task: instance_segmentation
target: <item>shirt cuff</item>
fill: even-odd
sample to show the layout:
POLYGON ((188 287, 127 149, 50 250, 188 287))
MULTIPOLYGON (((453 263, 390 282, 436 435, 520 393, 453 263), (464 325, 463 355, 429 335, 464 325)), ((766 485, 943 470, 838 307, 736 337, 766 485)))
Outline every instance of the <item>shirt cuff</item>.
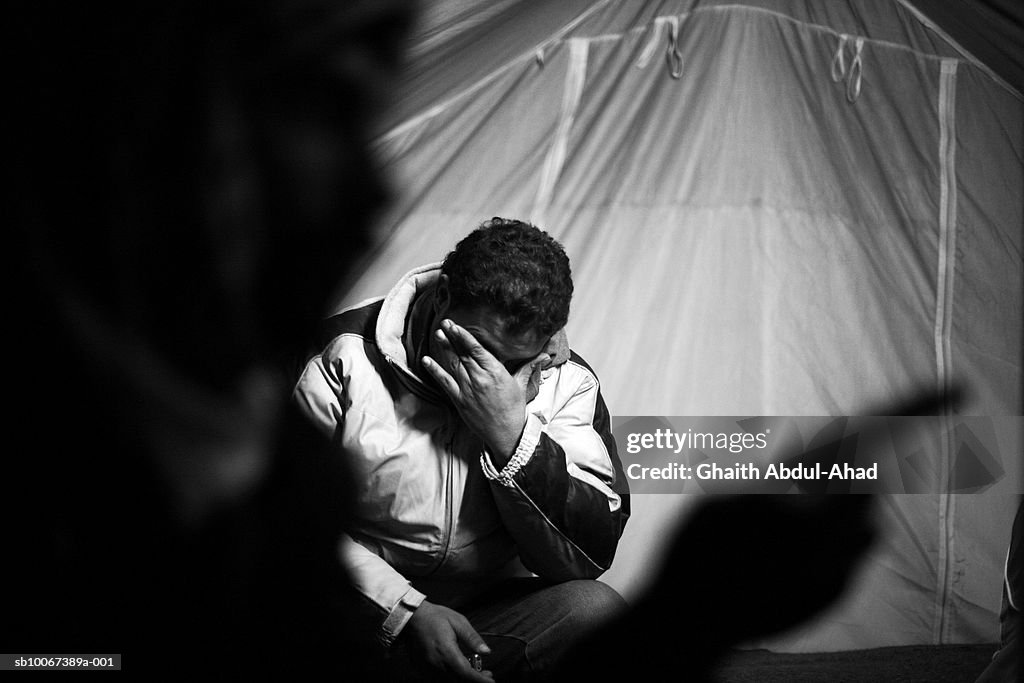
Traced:
POLYGON ((531 459, 542 434, 545 423, 541 415, 535 414, 528 414, 524 430, 514 453, 502 470, 498 472, 492 462, 489 452, 485 450, 480 458, 482 470, 486 478, 507 487, 514 487, 513 478, 526 463, 531 459))
POLYGON ((408 591, 402 596, 392 609, 385 621, 380 632, 380 639, 385 648, 389 648, 407 623, 415 610, 422 603, 426 596, 410 586, 408 591))

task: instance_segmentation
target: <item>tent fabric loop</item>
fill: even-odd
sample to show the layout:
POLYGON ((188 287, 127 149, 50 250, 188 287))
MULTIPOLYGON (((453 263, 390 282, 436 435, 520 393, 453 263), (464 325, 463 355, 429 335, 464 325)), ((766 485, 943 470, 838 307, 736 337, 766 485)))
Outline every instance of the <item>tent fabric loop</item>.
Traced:
POLYGON ((849 37, 845 34, 839 36, 839 42, 831 63, 831 77, 834 82, 838 82, 846 77, 845 51, 845 47, 849 37))
POLYGON ((680 79, 682 72, 682 56, 678 48, 678 38, 680 22, 679 17, 673 15, 655 17, 651 38, 635 62, 637 68, 643 69, 649 64, 657 50, 661 35, 662 28, 667 26, 668 30, 667 36, 668 44, 666 50, 666 58, 670 74, 675 79, 680 79))
POLYGON ((849 73, 847 79, 847 88, 846 92, 847 100, 851 103, 855 102, 859 96, 861 89, 863 65, 862 64, 862 49, 865 42, 863 37, 857 37, 855 44, 855 54, 850 66, 849 73))
POLYGON ((862 53, 865 42, 865 37, 858 37, 854 40, 853 57, 848 66, 846 60, 846 47, 851 38, 848 34, 840 34, 838 43, 830 65, 830 74, 833 82, 845 81, 846 87, 846 98, 851 104, 857 100, 861 91, 863 67, 862 58, 862 53))
POLYGON ((669 35, 669 44, 666 51, 666 57, 671 77, 678 80, 682 74, 682 57, 678 48, 679 18, 675 16, 671 16, 669 23, 670 30, 669 35))

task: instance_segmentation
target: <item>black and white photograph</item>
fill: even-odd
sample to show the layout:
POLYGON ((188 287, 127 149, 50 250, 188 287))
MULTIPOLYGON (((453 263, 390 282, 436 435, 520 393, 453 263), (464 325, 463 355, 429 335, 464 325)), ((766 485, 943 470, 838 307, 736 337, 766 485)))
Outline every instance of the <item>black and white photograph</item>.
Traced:
POLYGON ((543 682, 589 681, 1009 683, 1020 679, 1024 561, 1024 8, 1015 0, 170 0, 133 6, 20 1, 12 7, 14 275, 9 293, 13 416, 3 485, 5 553, 0 670, 114 670, 256 680, 543 682))

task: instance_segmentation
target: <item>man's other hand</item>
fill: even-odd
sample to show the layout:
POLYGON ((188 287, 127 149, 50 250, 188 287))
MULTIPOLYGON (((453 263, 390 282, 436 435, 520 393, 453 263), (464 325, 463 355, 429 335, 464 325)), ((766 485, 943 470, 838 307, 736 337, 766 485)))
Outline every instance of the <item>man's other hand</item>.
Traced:
POLYGON ((428 672, 439 677, 453 677, 458 680, 474 681, 478 683, 494 683, 491 671, 475 671, 467 657, 474 653, 482 655, 490 654, 490 648, 463 615, 449 608, 424 601, 415 609, 404 631, 411 640, 411 650, 414 657, 428 667, 428 672))
POLYGON ((537 356, 518 370, 513 377, 513 378, 523 391, 525 403, 529 403, 538 395, 541 382, 542 371, 550 366, 550 357, 547 353, 543 352, 537 356))

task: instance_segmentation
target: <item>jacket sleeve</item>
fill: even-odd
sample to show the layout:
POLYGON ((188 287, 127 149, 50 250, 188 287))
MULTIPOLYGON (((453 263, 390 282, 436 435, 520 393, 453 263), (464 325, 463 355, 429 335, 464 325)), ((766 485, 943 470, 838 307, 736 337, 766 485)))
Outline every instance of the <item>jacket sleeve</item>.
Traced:
POLYGON ((556 380, 555 403, 550 410, 536 409, 534 402, 529 405, 526 425, 516 451, 502 470, 497 472, 487 451, 480 458, 485 476, 491 480, 491 489, 504 524, 517 543, 523 564, 540 577, 555 581, 597 577, 609 568, 629 513, 628 489, 610 429, 610 418, 599 389, 597 377, 576 355, 547 381, 556 380))
MULTIPOLYGON (((424 598, 423 594, 413 588, 408 580, 385 560, 348 534, 343 534, 339 542, 339 559, 353 587, 365 600, 376 629, 376 640, 385 647, 390 646, 424 598)), ((342 431, 348 406, 341 358, 331 352, 330 345, 325 352, 309 361, 295 388, 293 396, 302 411, 332 442, 341 456, 345 455, 342 439, 342 431)))
POLYGON ((413 588, 408 580, 379 556, 354 540, 347 534, 342 537, 339 547, 341 562, 355 590, 367 600, 375 614, 374 620, 377 624, 376 639, 385 648, 390 646, 411 617, 414 611, 425 599, 425 595, 413 588))

